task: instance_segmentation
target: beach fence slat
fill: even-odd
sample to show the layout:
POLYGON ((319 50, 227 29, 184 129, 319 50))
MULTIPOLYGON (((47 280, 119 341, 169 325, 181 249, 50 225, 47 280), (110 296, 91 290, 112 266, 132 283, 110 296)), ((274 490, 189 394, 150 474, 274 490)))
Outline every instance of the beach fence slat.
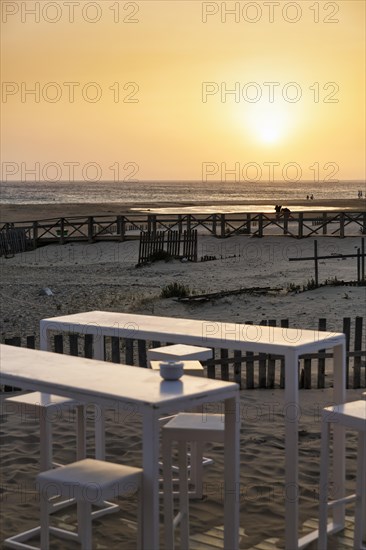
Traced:
POLYGON ((228 359, 229 355, 228 350, 223 348, 224 349, 220 349, 221 369, 221 379, 224 381, 229 381, 229 368, 228 359))
MULTIPOLYGON (((267 388, 272 388, 272 390, 275 386, 275 379, 276 365, 276 361, 270 354, 268 357, 268 367, 267 384, 267 388)), ((276 320, 268 320, 268 325, 274 327, 277 325, 276 320)))
POLYGON ((125 340, 125 361, 127 365, 132 365, 134 364, 133 351, 133 339, 127 338, 125 340))
MULTIPOLYGON (((356 317, 355 322, 354 350, 356 352, 361 352, 362 346, 362 340, 363 318, 361 317, 356 317)), ((361 353, 354 356, 354 362, 353 385, 354 390, 361 387, 361 363, 362 365, 361 357, 361 353)))
POLYGON ((207 377, 213 379, 215 379, 216 375, 215 360, 216 351, 217 350, 213 349, 213 353, 212 358, 208 359, 206 365, 207 363, 207 377))
POLYGON ((93 335, 87 334, 86 333, 84 340, 84 354, 85 358, 93 358, 93 335))
MULTIPOLYGON (((258 387, 261 388, 266 388, 267 386, 267 354, 265 353, 259 353, 258 368, 258 387)), ((260 325, 264 326, 268 325, 266 320, 261 320, 260 325)))
POLYGON ((342 331, 345 335, 346 339, 346 388, 348 389, 350 384, 349 369, 349 362, 350 364, 349 357, 350 344, 351 328, 351 319, 347 317, 348 318, 343 318, 343 326, 342 331))
POLYGON ((147 360, 146 345, 146 341, 144 340, 139 339, 138 341, 137 339, 138 353, 138 363, 140 367, 144 367, 145 369, 147 366, 147 360))
POLYGON ((242 386, 241 374, 242 364, 242 355, 241 350, 234 350, 234 380, 238 385, 239 383, 240 390, 242 386))
MULTIPOLYGON (((325 358, 319 356, 318 360, 317 375, 317 389, 321 389, 325 388, 325 358)), ((320 318, 319 321, 318 326, 318 330, 321 331, 326 331, 327 322, 326 318, 320 318)), ((325 350, 320 350, 319 353, 325 353, 325 350)))
POLYGON ((78 334, 70 334, 69 337, 69 343, 70 355, 74 356, 78 356, 79 352, 79 338, 78 334))
MULTIPOLYGON (((246 388, 249 389, 253 389, 254 387, 254 363, 253 359, 254 353, 250 351, 246 352, 246 388)), ((253 322, 249 321, 250 322, 246 322, 246 324, 253 324, 253 322)))
POLYGON ((54 349, 55 353, 58 353, 63 354, 64 350, 63 334, 59 335, 55 335, 54 338, 54 349))
POLYGON ((120 341, 119 337, 113 336, 111 338, 111 354, 112 362, 117 363, 121 363, 120 348, 120 341))

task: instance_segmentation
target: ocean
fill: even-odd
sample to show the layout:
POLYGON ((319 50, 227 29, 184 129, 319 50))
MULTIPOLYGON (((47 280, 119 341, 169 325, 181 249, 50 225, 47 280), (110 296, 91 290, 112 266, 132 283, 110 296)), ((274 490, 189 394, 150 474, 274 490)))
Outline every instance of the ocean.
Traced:
POLYGON ((306 200, 307 196, 313 195, 315 200, 357 199, 359 190, 366 196, 365 182, 359 181, 340 181, 335 183, 303 181, 299 182, 240 182, 164 181, 119 182, 109 181, 101 181, 91 182, 87 181, 71 182, 67 181, 51 182, 13 182, 9 181, 0 183, 0 202, 4 204, 23 204, 86 203, 96 204, 101 203, 123 203, 129 206, 141 204, 148 204, 155 205, 166 202, 179 204, 190 203, 203 203, 215 205, 226 202, 237 203, 251 201, 266 201, 282 203, 295 200, 306 200))

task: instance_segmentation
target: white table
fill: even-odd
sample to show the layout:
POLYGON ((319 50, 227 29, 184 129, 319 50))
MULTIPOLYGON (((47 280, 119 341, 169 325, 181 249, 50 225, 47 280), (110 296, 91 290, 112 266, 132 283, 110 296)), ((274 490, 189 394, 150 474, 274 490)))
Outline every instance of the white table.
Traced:
POLYGON ((101 407, 131 407, 131 412, 142 414, 143 430, 142 436, 144 481, 143 486, 143 549, 148 550, 159 550, 159 416, 164 412, 176 412, 192 408, 210 402, 224 401, 225 423, 225 464, 224 483, 225 493, 224 516, 224 546, 234 550, 238 549, 239 539, 239 394, 238 384, 188 376, 183 376, 180 381, 163 381, 159 375, 151 370, 58 354, 21 348, 0 344, 0 383, 73 398, 80 402, 96 404, 101 407))
MULTIPOLYGON (((94 357, 104 359, 104 336, 112 336, 189 344, 207 347, 208 346, 236 350, 269 353, 283 355, 285 359, 285 513, 285 550, 298 550, 318 537, 317 531, 298 539, 298 426, 299 400, 298 361, 301 354, 316 352, 323 349, 333 349, 334 388, 333 399, 335 403, 344 403, 346 398, 346 351, 344 334, 275 327, 216 322, 109 312, 94 311, 41 320, 40 325, 41 349, 48 349, 49 342, 48 335, 50 330, 64 332, 94 335, 94 357)), ((334 477, 339 488, 339 495, 344 494, 345 469, 345 450, 344 429, 336 426, 334 444, 334 477)), ((328 525, 329 532, 335 532, 344 528, 345 508, 341 505, 333 509, 333 522, 328 525)))

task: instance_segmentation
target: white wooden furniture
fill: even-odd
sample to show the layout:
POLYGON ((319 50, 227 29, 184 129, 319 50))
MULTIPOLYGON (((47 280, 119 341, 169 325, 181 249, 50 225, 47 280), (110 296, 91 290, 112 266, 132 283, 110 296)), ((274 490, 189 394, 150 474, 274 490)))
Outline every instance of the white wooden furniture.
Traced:
POLYGON ((143 507, 143 547, 152 550, 159 550, 159 416, 170 412, 174 413, 208 403, 215 403, 224 402, 223 411, 225 415, 224 474, 224 483, 227 494, 224 506, 224 546, 233 550, 238 550, 239 537, 239 389, 237 384, 184 375, 179 381, 170 382, 162 380, 152 369, 137 368, 59 354, 4 345, 0 345, 0 383, 43 392, 51 393, 72 398, 82 403, 92 403, 102 407, 117 409, 121 406, 125 413, 128 406, 132 415, 137 414, 142 415, 142 466, 144 473, 142 493, 143 507))
POLYGON ((41 550, 49 550, 50 544, 50 532, 64 538, 76 540, 81 543, 81 550, 92 550, 92 506, 97 504, 102 506, 104 501, 121 496, 129 496, 137 492, 138 498, 137 531, 137 548, 142 549, 142 518, 141 501, 142 469, 118 464, 90 459, 83 459, 60 468, 49 470, 41 473, 36 477, 39 485, 41 521, 41 550), (65 497, 75 499, 77 504, 78 528, 76 532, 50 526, 50 514, 52 513, 51 498, 57 495, 65 497))
POLYGON ((197 446, 197 455, 199 459, 196 464, 195 473, 197 478, 192 480, 196 491, 198 485, 202 486, 203 472, 202 457, 204 444, 208 442, 217 442, 224 443, 224 427, 222 415, 218 414, 203 415, 198 413, 179 413, 162 427, 162 450, 163 466, 164 502, 165 547, 174 550, 174 530, 180 524, 181 542, 181 548, 189 549, 189 481, 187 471, 187 444, 194 442, 197 446), (178 442, 178 451, 179 501, 179 514, 174 518, 173 484, 172 479, 172 447, 174 441, 178 442))
MULTIPOLYGON (((86 312, 42 320, 40 324, 41 349, 49 349, 49 331, 64 332, 94 335, 94 357, 100 359, 104 359, 104 336, 113 336, 179 343, 236 350, 283 355, 285 360, 285 389, 284 406, 285 428, 285 544, 286 550, 298 550, 318 537, 317 531, 298 539, 298 515, 299 497, 297 489, 298 485, 298 427, 301 410, 299 406, 299 381, 298 362, 300 354, 316 352, 325 349, 333 349, 333 361, 334 383, 333 402, 344 403, 346 392, 346 351, 344 334, 308 330, 186 319, 97 311, 86 312)), ((334 468, 341 492, 344 492, 345 468, 345 452, 344 431, 342 427, 335 427, 335 447, 334 468)), ((337 530, 343 529, 345 520, 345 506, 341 504, 333 509, 333 520, 337 530)))
POLYGON ((176 344, 154 348, 147 349, 147 360, 150 362, 160 360, 176 360, 180 361, 182 360, 191 361, 195 360, 202 361, 212 358, 213 353, 212 349, 203 347, 181 344, 176 344))
MULTIPOLYGON (((324 408, 322 412, 321 457, 319 501, 319 529, 318 550, 327 550, 327 525, 328 509, 335 506, 341 501, 344 503, 355 500, 355 513, 354 550, 366 550, 366 545, 362 545, 362 541, 363 527, 366 522, 366 511, 363 507, 363 501, 366 491, 366 466, 365 445, 366 423, 366 403, 364 399, 339 405, 324 408), (356 489, 356 495, 344 496, 336 491, 336 496, 330 503, 328 500, 328 481, 329 459, 329 437, 332 424, 345 427, 358 432, 357 468, 356 489)), ((335 488, 337 489, 337 479, 335 478, 335 488)), ((336 452, 334 448, 332 453, 336 452)))
MULTIPOLYGON (((183 366, 184 374, 188 375, 199 376, 203 376, 204 374, 204 369, 201 363, 198 361, 189 360, 189 361, 183 360, 185 361, 180 361, 178 362, 183 363, 183 366)), ((154 361, 150 361, 150 365, 153 370, 155 371, 159 371, 160 369, 160 365, 161 361, 157 361, 153 360, 154 361)))
POLYGON ((9 411, 9 404, 12 410, 22 418, 30 414, 39 419, 40 431, 40 471, 47 470, 60 465, 53 462, 52 433, 52 423, 53 419, 62 419, 62 415, 67 411, 71 409, 76 409, 76 459, 79 460, 86 457, 85 426, 85 413, 84 406, 69 398, 65 397, 38 392, 31 392, 26 394, 16 395, 5 399, 9 411))

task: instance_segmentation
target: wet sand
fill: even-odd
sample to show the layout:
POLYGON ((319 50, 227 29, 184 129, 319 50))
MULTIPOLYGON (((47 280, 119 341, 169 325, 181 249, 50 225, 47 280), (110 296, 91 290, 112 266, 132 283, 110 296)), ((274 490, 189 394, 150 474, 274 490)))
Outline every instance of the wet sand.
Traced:
MULTIPOLYGON (((122 203, 84 203, 80 204, 72 203, 46 204, 0 204, 0 222, 36 221, 53 218, 77 216, 124 215, 129 213, 148 212, 152 213, 163 208, 172 209, 182 208, 186 214, 190 208, 197 214, 200 210, 204 213, 214 211, 218 213, 225 211, 225 207, 234 207, 237 212, 246 212, 249 206, 252 212, 254 206, 258 206, 256 212, 261 212, 261 206, 270 204, 268 200, 260 200, 256 201, 221 201, 216 204, 211 202, 185 202, 177 203, 171 202, 157 203, 153 205, 149 203, 140 203, 129 205, 122 203)), ((282 206, 293 207, 303 207, 307 211, 323 209, 356 211, 357 212, 366 210, 366 201, 359 199, 345 200, 306 200, 300 201, 296 200, 283 202, 282 206)), ((282 203, 273 199, 273 213, 275 204, 282 203)))

